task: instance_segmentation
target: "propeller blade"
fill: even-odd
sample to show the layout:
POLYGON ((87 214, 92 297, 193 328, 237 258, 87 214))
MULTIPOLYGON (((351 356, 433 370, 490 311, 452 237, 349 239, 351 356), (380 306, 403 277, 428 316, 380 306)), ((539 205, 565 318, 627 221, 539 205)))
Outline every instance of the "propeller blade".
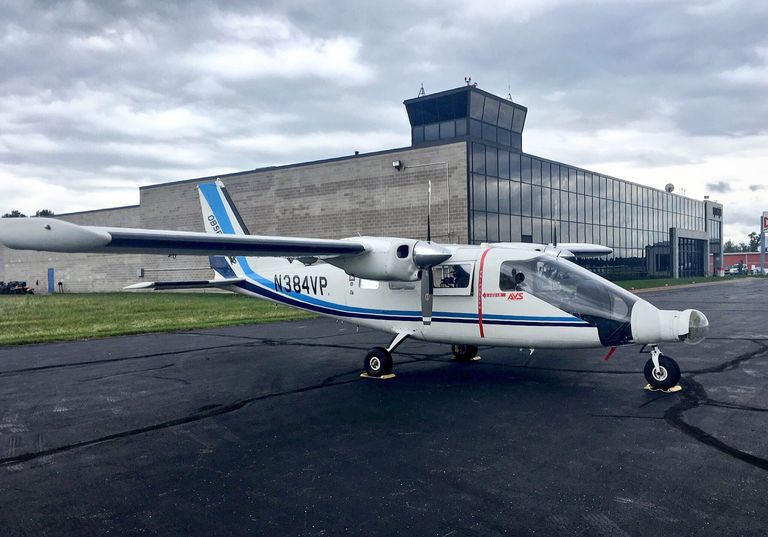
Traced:
POLYGON ((431 268, 426 268, 422 270, 421 281, 421 309, 423 324, 426 325, 430 325, 432 320, 433 302, 433 296, 434 282, 431 268))

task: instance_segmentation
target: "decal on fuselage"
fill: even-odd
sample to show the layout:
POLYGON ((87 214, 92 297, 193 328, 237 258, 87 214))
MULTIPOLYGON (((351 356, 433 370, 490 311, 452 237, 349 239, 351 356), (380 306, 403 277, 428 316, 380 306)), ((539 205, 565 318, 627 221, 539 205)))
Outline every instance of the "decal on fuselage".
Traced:
POLYGON ((324 296, 330 294, 326 291, 328 284, 328 279, 324 276, 310 276, 306 275, 302 277, 298 275, 280 274, 275 274, 274 279, 274 287, 276 291, 292 293, 324 296))

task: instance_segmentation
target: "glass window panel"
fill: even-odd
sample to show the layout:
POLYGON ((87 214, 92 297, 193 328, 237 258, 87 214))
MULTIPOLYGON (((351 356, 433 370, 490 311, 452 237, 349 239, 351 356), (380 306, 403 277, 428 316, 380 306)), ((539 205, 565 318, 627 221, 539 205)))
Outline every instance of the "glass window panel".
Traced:
POLYGON ((498 150, 498 174, 500 178, 510 179, 510 166, 509 161, 510 155, 508 151, 502 150, 498 150))
POLYGON ((433 141, 439 139, 439 124, 430 124, 425 126, 425 141, 433 141))
POLYGON ((476 210, 485 210, 486 193, 485 188, 485 176, 477 174, 473 174, 473 208, 476 210))
POLYGON ((511 145, 511 134, 509 130, 499 128, 497 132, 498 137, 497 140, 500 145, 509 146, 511 145))
POLYGON ((472 171, 476 173, 480 173, 484 174, 486 169, 485 162, 485 145, 477 143, 472 143, 472 171))
POLYGON ((522 219, 521 240, 523 235, 532 236, 532 221, 530 217, 525 217, 525 215, 522 219))
POLYGON ((579 170, 577 170, 577 185, 576 192, 579 194, 584 194, 585 192, 585 175, 583 171, 579 170))
POLYGON ((591 196, 593 193, 592 189, 593 181, 593 177, 591 173, 585 173, 584 192, 585 195, 591 196))
POLYGON ((542 173, 542 186, 547 187, 551 187, 551 180, 550 163, 545 161, 541 161, 542 173))
POLYGON ((520 242, 521 240, 522 229, 521 218, 520 216, 513 215, 510 219, 510 240, 513 242, 520 242))
POLYGON ((522 214, 521 189, 521 183, 512 181, 514 182, 510 182, 510 212, 517 215, 522 214))
POLYGON ((585 200, 584 213, 582 219, 585 222, 591 224, 593 221, 593 198, 590 196, 585 196, 585 200))
POLYGON ((520 164, 521 157, 519 153, 514 153, 510 153, 510 178, 514 181, 521 181, 521 162, 520 164))
POLYGON ((498 126, 505 129, 510 130, 512 127, 512 122, 514 111, 514 107, 510 105, 506 104, 501 104, 498 120, 498 126))
POLYGON ((524 126, 526 111, 519 108, 515 108, 514 117, 513 115, 512 131, 516 133, 521 134, 524 126))
POLYGON ((601 175, 600 179, 600 183, 601 197, 607 197, 607 177, 601 175))
POLYGON ((586 214, 585 205, 585 196, 581 195, 577 195, 577 206, 578 218, 580 222, 586 222, 585 212, 586 214))
POLYGON ((487 240, 490 242, 499 242, 499 215, 495 213, 487 213, 487 240))
POLYGON ((577 194, 572 192, 568 193, 569 199, 569 216, 568 220, 572 222, 577 221, 577 194))
POLYGON ((522 181, 526 183, 531 183, 531 158, 526 156, 521 156, 521 173, 522 181))
POLYGON ((608 220, 607 215, 607 200, 603 198, 599 198, 599 225, 606 225, 608 220))
POLYGON ((486 98, 485 103, 483 114, 482 121, 486 123, 489 123, 495 126, 497 125, 499 111, 499 107, 500 103, 494 99, 490 98, 486 98))
POLYGON ((470 123, 470 136, 481 138, 482 136, 482 123, 479 121, 471 118, 470 123))
POLYGON ((497 149, 494 147, 486 146, 485 153, 486 151, 486 174, 490 176, 498 176, 498 166, 497 149))
POLYGON ((486 213, 479 211, 473 211, 473 242, 477 243, 484 242, 487 236, 486 233, 486 213))
POLYGON ((552 219, 557 220, 561 220, 560 205, 560 191, 553 189, 551 191, 551 213, 552 219))
POLYGON ((501 213, 510 214, 510 184, 508 180, 504 179, 500 179, 498 183, 499 197, 499 212, 501 213))
POLYGON ((580 242, 585 242, 585 231, 586 225, 580 222, 577 226, 577 237, 578 237, 577 241, 580 242))
POLYGON ((531 159, 532 165, 532 184, 541 185, 541 161, 537 159, 531 159))
POLYGON ((540 186, 532 186, 532 216, 541 218, 542 214, 542 190, 540 186))
POLYGON ((491 212, 498 212, 498 179, 494 177, 488 176, 486 178, 486 197, 487 201, 486 206, 486 211, 491 212))
POLYGON ((569 189, 568 187, 569 192, 571 192, 575 193, 577 190, 576 181, 577 183, 577 172, 575 169, 569 168, 569 189))
POLYGON ((455 123, 456 137, 462 136, 466 136, 467 132, 467 120, 465 119, 458 119, 455 123))
POLYGON ((483 113, 483 106, 485 98, 483 95, 476 92, 471 92, 470 107, 470 117, 478 120, 482 119, 483 113))
POLYGON ((553 224, 551 220, 547 219, 542 219, 542 243, 547 244, 552 243, 552 236, 553 224))
POLYGON ((568 235, 569 237, 568 242, 579 242, 578 235, 578 229, 577 224, 573 222, 569 222, 568 227, 568 235))
POLYGON ((424 142, 424 130, 423 126, 417 126, 412 128, 412 143, 415 144, 424 142))
POLYGON ((532 235, 534 243, 543 243, 542 230, 542 221, 538 218, 534 218, 532 221, 532 235))
POLYGON ((531 190, 531 185, 525 183, 521 183, 522 214, 524 216, 531 216, 532 211, 531 190))
POLYGON ((551 204, 551 190, 548 188, 542 188, 541 193, 541 197, 542 207, 541 211, 542 217, 548 219, 552 217, 551 204))
POLYGON ((569 214, 569 206, 568 199, 569 195, 567 191, 560 191, 560 219, 567 222, 569 214))
POLYGON ((513 239, 511 237, 510 216, 507 214, 499 214, 499 240, 503 242, 509 242, 513 239))
POLYGON ((455 137, 455 121, 448 121, 440 123, 440 138, 442 139, 451 138, 455 137))
POLYGON ((495 143, 497 140, 497 128, 494 126, 486 123, 482 123, 482 138, 495 143))

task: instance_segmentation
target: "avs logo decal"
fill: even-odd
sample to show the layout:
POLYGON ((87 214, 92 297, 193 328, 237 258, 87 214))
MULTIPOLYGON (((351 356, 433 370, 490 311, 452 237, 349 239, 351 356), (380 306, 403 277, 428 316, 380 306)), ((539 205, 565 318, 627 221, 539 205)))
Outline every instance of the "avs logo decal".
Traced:
POLYGON ((508 296, 508 300, 523 300, 524 298, 524 293, 522 292, 510 292, 508 296))

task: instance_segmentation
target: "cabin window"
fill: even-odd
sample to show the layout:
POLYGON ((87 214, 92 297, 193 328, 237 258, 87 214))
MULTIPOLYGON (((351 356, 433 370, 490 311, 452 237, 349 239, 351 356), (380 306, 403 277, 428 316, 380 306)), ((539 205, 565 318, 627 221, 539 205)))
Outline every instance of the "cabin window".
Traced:
POLYGON ((473 263, 450 263, 436 266, 432 268, 434 287, 436 295, 471 295, 472 281, 473 263))

